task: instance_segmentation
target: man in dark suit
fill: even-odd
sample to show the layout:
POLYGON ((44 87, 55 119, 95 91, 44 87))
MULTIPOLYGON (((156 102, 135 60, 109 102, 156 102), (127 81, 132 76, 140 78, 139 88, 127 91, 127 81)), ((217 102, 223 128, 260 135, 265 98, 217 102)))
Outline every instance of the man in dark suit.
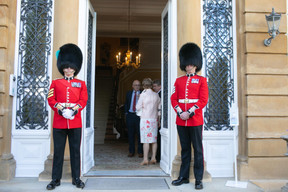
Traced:
MULTIPOLYGON (((161 136, 160 132, 161 126, 161 119, 158 119, 158 128, 157 143, 157 151, 156 158, 157 162, 160 162, 161 158, 161 136)), ((153 89, 157 94, 158 92, 158 94, 161 99, 161 81, 157 79, 153 81, 153 89)))
POLYGON ((126 123, 128 131, 128 132, 129 152, 128 157, 133 157, 135 154, 135 134, 137 135, 138 143, 137 149, 138 155, 141 159, 143 156, 143 146, 140 141, 140 117, 136 115, 136 105, 140 95, 140 89, 141 85, 139 80, 134 80, 132 86, 133 90, 127 92, 126 97, 125 105, 126 123))

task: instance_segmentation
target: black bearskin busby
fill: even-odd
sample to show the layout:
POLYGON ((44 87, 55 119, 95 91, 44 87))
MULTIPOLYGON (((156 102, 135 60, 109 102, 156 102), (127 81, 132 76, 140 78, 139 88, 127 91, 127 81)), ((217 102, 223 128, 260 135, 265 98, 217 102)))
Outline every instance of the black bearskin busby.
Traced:
POLYGON ((75 70, 74 76, 75 76, 79 73, 82 66, 83 56, 81 50, 77 45, 70 43, 68 44, 66 44, 60 47, 57 59, 57 64, 58 70, 64 77, 64 74, 63 69, 69 67, 75 70))
POLYGON ((185 69, 187 65, 192 65, 196 67, 196 72, 198 72, 201 70, 202 66, 202 55, 201 50, 198 45, 197 45, 194 43, 185 43, 181 48, 179 52, 180 68, 182 71, 186 71, 185 69))

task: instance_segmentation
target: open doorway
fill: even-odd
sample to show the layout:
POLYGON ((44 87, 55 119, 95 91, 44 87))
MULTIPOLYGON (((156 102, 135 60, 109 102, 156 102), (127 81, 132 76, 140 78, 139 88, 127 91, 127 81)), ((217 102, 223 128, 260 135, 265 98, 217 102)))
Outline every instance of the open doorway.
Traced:
POLYGON ((161 171, 160 164, 145 166, 139 165, 143 158, 139 158, 137 154, 133 157, 127 157, 128 153, 128 145, 127 128, 125 122, 125 116, 123 106, 125 101, 126 91, 131 90, 133 80, 137 79, 141 81, 148 76, 152 79, 161 79, 161 14, 168 0, 160 0, 156 2, 153 0, 131 0, 121 1, 101 0, 89 0, 97 14, 97 31, 96 64, 94 121, 95 127, 94 144, 94 154, 95 166, 89 171, 88 175, 97 175, 96 171, 103 171, 100 173, 105 175, 104 171, 128 170, 149 171, 161 171), (136 46, 135 51, 142 54, 141 61, 141 66, 136 69, 132 67, 119 69, 116 65, 116 56, 119 50, 126 52, 128 46, 136 46))

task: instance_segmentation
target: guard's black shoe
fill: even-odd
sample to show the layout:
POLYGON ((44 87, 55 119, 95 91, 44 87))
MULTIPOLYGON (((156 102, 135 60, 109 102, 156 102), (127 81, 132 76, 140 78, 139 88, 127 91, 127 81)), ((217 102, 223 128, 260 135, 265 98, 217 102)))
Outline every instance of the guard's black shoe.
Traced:
POLYGON ((201 180, 196 180, 195 185, 195 189, 197 189, 198 190, 203 189, 203 184, 201 180))
POLYGON ((46 188, 47 190, 51 190, 55 189, 56 186, 60 186, 60 182, 61 184, 60 179, 52 179, 52 181, 48 184, 46 188))
POLYGON ((189 183, 189 179, 182 177, 180 177, 176 180, 172 181, 172 185, 177 186, 182 185, 184 183, 189 183))
POLYGON ((72 183, 74 186, 75 184, 77 188, 82 188, 82 190, 85 186, 85 183, 83 182, 82 181, 80 178, 74 178, 72 179, 72 183))

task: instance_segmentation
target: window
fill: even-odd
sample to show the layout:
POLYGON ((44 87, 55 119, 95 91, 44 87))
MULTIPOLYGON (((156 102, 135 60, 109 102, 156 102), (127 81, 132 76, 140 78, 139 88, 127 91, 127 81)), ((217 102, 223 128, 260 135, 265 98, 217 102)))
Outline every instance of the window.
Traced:
POLYGON ((234 98, 234 87, 233 62, 233 27, 232 23, 233 19, 232 8, 232 0, 203 0, 203 25, 204 29, 203 44, 203 58, 205 71, 205 75, 208 79, 209 95, 209 101, 206 107, 206 111, 204 113, 205 124, 204 125, 204 130, 219 131, 228 130, 232 130, 229 120, 229 110, 234 98))
POLYGON ((51 38, 50 25, 52 21, 52 0, 21 0, 19 31, 18 68, 17 78, 16 119, 16 129, 21 130, 44 130, 48 129, 48 106, 46 98, 49 90, 48 61, 50 59, 49 55, 51 55, 51 38))

